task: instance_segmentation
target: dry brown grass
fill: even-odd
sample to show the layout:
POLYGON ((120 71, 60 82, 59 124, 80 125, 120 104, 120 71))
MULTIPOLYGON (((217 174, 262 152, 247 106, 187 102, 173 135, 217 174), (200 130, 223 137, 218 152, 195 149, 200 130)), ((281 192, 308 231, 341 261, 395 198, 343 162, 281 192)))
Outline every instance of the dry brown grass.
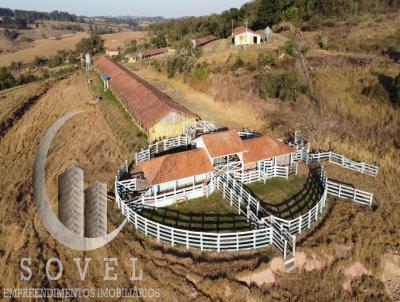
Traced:
POLYGON ((102 35, 102 37, 105 41, 105 47, 109 47, 116 48, 120 47, 122 48, 126 48, 130 41, 135 40, 139 43, 142 41, 146 40, 147 36, 147 32, 141 31, 136 32, 132 31, 128 31, 130 32, 125 32, 117 33, 102 35))
POLYGON ((36 56, 42 56, 49 57, 56 54, 60 50, 74 50, 77 44, 81 39, 90 36, 86 33, 78 33, 73 36, 65 38, 58 40, 54 40, 42 39, 32 42, 29 48, 24 49, 9 53, 0 54, 0 66, 7 66, 13 61, 21 61, 25 63, 32 62, 36 56))
POLYGON ((143 68, 135 72, 158 87, 161 88, 177 102, 185 106, 190 110, 199 115, 200 117, 213 123, 220 127, 227 127, 239 129, 250 129, 259 130, 263 127, 263 123, 259 114, 259 107, 250 102, 248 103, 238 99, 232 99, 231 102, 219 102, 211 96, 195 90, 177 78, 175 79, 169 79, 163 74, 157 73, 148 68, 143 68), (175 91, 179 91, 180 97, 173 96, 175 91))

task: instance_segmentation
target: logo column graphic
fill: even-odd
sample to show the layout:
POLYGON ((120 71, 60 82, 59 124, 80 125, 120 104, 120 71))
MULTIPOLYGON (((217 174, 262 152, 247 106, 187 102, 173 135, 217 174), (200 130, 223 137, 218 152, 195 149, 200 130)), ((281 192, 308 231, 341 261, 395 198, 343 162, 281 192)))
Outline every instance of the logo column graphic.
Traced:
MULTIPOLYGON (((46 188, 45 170, 46 164, 47 154, 50 147, 51 143, 57 132, 67 121, 82 112, 73 112, 67 114, 58 120, 50 127, 41 141, 37 152, 33 169, 33 195, 35 203, 39 216, 48 232, 52 235, 52 237, 65 246, 72 249, 83 251, 93 250, 102 247, 115 238, 117 234, 121 231, 127 220, 125 220, 119 227, 109 234, 94 238, 90 238, 81 236, 82 232, 82 227, 77 223, 71 230, 62 223, 52 209, 49 200, 46 188)), ((60 213, 60 216, 64 216, 64 213, 60 213)), ((68 221, 68 217, 64 218, 68 221)), ((100 223, 99 225, 99 232, 100 230, 100 223)))

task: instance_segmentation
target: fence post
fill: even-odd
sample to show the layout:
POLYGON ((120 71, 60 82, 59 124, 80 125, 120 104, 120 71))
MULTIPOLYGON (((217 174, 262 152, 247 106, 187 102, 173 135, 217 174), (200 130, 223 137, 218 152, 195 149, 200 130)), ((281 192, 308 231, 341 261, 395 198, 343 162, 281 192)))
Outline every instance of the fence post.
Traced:
POLYGON ((145 221, 145 235, 147 238, 147 218, 145 221))
POLYGON ((189 234, 190 233, 186 232, 186 248, 189 249, 189 234))
POLYGON ((238 214, 240 215, 241 206, 241 202, 242 198, 240 197, 239 196, 238 205, 238 214))
POLYGON ((302 228, 302 216, 299 217, 299 218, 298 233, 301 234, 302 228))
POLYGON ((239 236, 237 232, 236 235, 236 250, 239 251, 239 236))
POLYGON ((157 222, 157 241, 160 242, 160 226, 157 222))
POLYGON ((174 245, 174 230, 175 229, 171 228, 171 241, 173 247, 174 245))
POLYGON ((203 250, 203 242, 202 233, 200 233, 200 246, 202 252, 203 250))
POLYGON ((217 237, 217 251, 219 254, 220 250, 220 234, 218 234, 217 237))
POLYGON ((308 214, 308 228, 312 227, 311 226, 311 211, 309 211, 308 214))

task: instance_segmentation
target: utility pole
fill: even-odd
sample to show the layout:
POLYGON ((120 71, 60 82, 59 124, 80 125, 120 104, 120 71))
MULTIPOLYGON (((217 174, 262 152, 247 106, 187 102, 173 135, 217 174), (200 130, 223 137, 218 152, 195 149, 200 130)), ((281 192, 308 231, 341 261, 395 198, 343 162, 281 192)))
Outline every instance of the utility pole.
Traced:
POLYGON ((248 28, 248 23, 249 23, 246 19, 245 22, 245 30, 246 28, 245 35, 245 55, 247 51, 247 44, 248 36, 247 32, 248 28))

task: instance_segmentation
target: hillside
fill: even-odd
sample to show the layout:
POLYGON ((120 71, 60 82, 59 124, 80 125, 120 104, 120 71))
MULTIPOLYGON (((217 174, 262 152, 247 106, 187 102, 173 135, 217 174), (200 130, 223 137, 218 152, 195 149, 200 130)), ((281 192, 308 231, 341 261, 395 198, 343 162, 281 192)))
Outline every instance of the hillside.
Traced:
MULTIPOLYGON (((290 274, 282 272, 282 255, 271 247, 255 251, 227 253, 209 253, 184 247, 161 244, 126 225, 123 230, 110 244, 97 250, 83 253, 67 249, 51 237, 38 217, 32 194, 32 167, 39 142, 52 123, 68 112, 83 110, 60 130, 52 144, 47 161, 47 187, 53 208, 57 207, 57 176, 75 162, 84 169, 86 185, 96 180, 105 182, 112 197, 116 171, 125 160, 132 161, 132 154, 146 144, 146 137, 112 93, 104 91, 100 77, 96 72, 77 70, 70 74, 0 91, 0 212, 2 245, 0 251, 0 288, 48 287, 57 288, 159 288, 163 301, 371 301, 400 301, 400 182, 400 108, 395 106, 392 81, 400 72, 400 35, 400 13, 358 16, 322 26, 314 30, 283 30, 274 33, 270 44, 242 48, 234 46, 225 38, 209 43, 197 52, 183 47, 170 55, 143 60, 126 66, 202 118, 222 127, 253 130, 270 136, 285 139, 297 129, 309 137, 313 149, 334 151, 356 160, 372 163, 379 166, 379 176, 375 178, 328 165, 326 169, 331 179, 374 193, 374 204, 372 209, 330 197, 327 208, 315 226, 298 238, 295 268, 290 274), (47 281, 44 264, 51 256, 60 258, 64 266, 63 277, 57 281, 47 281), (105 281, 103 258, 112 256, 118 258, 117 281, 105 281), (28 283, 19 279, 21 257, 32 257, 32 280, 28 283), (81 281, 73 257, 92 257, 85 280, 81 281), (138 257, 137 268, 143 270, 143 281, 131 281, 131 257, 138 257)), ((89 34, 78 33, 74 36, 58 40, 38 39, 29 43, 30 47, 13 52, 0 54, 0 66, 7 65, 13 60, 31 61, 36 55, 50 56, 63 48, 74 48, 78 40, 89 34)), ((129 40, 147 38, 148 32, 123 32, 103 36, 106 47, 124 47, 129 40)), ((114 230, 122 221, 123 217, 111 197, 108 201, 108 231, 114 230)))

